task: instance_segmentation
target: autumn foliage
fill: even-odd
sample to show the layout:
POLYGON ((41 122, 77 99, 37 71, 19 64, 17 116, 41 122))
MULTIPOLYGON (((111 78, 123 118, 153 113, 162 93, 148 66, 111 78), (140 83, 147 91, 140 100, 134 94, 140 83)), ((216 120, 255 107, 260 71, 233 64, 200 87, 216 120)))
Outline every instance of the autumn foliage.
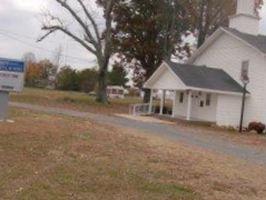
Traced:
POLYGON ((25 81, 26 86, 33 87, 38 87, 43 88, 47 86, 49 81, 49 76, 52 72, 55 67, 49 60, 43 60, 39 62, 31 62, 27 63, 27 67, 25 81))

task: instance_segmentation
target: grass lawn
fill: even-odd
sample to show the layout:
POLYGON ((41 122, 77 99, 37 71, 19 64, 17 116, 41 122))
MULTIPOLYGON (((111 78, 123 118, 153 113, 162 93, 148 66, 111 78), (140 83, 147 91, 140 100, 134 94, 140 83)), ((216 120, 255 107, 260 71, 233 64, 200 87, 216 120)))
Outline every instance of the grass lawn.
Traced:
POLYGON ((137 98, 113 99, 109 105, 104 105, 96 103, 94 97, 91 97, 87 94, 78 92, 60 91, 41 89, 25 88, 22 93, 15 93, 11 94, 11 100, 13 101, 25 103, 30 103, 34 104, 52 106, 71 109, 93 112, 110 113, 128 113, 130 104, 140 103, 141 99, 137 98))
POLYGON ((134 199, 201 199, 189 188, 180 183, 176 180, 171 180, 171 173, 164 170, 155 170, 150 166, 157 160, 149 161, 152 154, 151 150, 144 139, 120 133, 115 128, 100 126, 83 120, 60 116, 41 114, 20 110, 12 110, 12 115, 17 124, 10 124, 4 123, 0 124, 0 195, 1 199, 49 199, 53 200, 58 199, 134 199))
POLYGON ((229 200, 242 199, 263 199, 266 195, 266 170, 262 167, 248 165, 244 162, 225 157, 178 143, 174 143, 129 129, 121 129, 117 127, 102 125, 83 119, 79 119, 62 116, 43 114, 17 109, 12 109, 11 116, 16 122, 16 124, 0 123, 0 199, 43 199, 47 200, 66 199, 82 199, 96 200, 101 199, 164 200, 173 200, 178 199, 182 200, 213 199, 229 200))

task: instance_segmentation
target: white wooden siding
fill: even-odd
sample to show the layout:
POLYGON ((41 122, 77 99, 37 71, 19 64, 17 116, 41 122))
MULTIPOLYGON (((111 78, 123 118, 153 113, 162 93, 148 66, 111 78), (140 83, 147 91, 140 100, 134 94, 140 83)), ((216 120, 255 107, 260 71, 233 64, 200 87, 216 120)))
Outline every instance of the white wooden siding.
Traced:
POLYGON ((182 81, 171 71, 170 70, 167 66, 163 65, 161 69, 157 69, 160 70, 160 75, 153 78, 155 79, 148 81, 150 83, 146 84, 146 87, 151 89, 168 90, 177 90, 184 89, 185 86, 184 85, 182 81))
POLYGON ((239 125, 240 119, 241 101, 241 97, 237 96, 227 95, 219 95, 217 101, 217 113, 216 118, 218 127, 219 126, 231 126, 236 127, 239 125))
POLYGON ((184 91, 183 90, 184 96, 183 103, 180 103, 179 100, 181 92, 182 91, 177 91, 175 106, 174 112, 174 116, 177 117, 181 117, 185 118, 187 113, 188 97, 187 93, 184 91))
POLYGON ((200 120, 202 119, 203 121, 216 122, 216 117, 217 99, 217 95, 215 94, 211 94, 211 102, 210 106, 206 106, 206 97, 207 93, 202 93, 201 97, 200 95, 199 97, 198 92, 197 92, 192 96, 194 96, 192 106, 192 118, 194 118, 200 120), (200 107, 199 102, 201 99, 204 103, 204 107, 200 107), (194 98, 197 94, 198 98, 194 98))
MULTIPOLYGON (((207 93, 203 93, 199 96, 199 92, 193 92, 191 115, 192 120, 206 121, 211 122, 215 122, 216 120, 217 97, 217 95, 215 94, 211 94, 211 102, 210 106, 206 106, 206 97, 207 93), (200 108, 199 102, 200 100, 204 101, 204 106, 200 108), (197 96, 198 98, 195 97, 197 96)), ((179 117, 186 118, 188 102, 188 96, 187 92, 184 91, 184 99, 183 103, 179 103, 180 93, 183 91, 178 91, 176 100, 175 105, 174 116, 179 117)))
MULTIPOLYGON (((240 80, 241 64, 243 60, 250 60, 249 75, 251 83, 248 85, 248 89, 251 94, 247 101, 245 116, 245 125, 252 121, 260 121, 266 123, 266 60, 263 54, 259 52, 239 41, 233 37, 225 33, 221 36, 207 49, 195 60, 194 64, 199 65, 206 65, 209 67, 220 68, 225 70, 229 74, 237 81, 242 84, 240 80)), ((226 108, 234 106, 236 107, 232 109, 228 115, 228 119, 226 123, 230 124, 229 120, 231 119, 231 125, 235 125, 235 119, 232 120, 229 115, 238 116, 240 116, 240 109, 238 105, 242 103, 240 103, 231 105, 230 100, 227 101, 226 98, 233 98, 225 95, 222 99, 218 100, 220 108, 223 107, 222 106, 226 108)), ((221 109, 218 109, 217 112, 217 123, 220 124, 225 121, 221 115, 225 115, 224 114, 221 109)))

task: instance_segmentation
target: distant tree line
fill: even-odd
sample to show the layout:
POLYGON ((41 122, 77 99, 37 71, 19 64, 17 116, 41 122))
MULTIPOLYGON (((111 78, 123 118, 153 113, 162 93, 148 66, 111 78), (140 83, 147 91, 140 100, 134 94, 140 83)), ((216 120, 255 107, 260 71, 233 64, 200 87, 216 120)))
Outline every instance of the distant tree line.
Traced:
MULTIPOLYGON (((29 87, 48 88, 52 81, 54 83, 55 89, 62 90, 76 91, 87 92, 96 91, 97 89, 98 70, 95 68, 80 70, 75 69, 70 66, 65 66, 59 69, 56 76, 53 79, 54 70, 58 68, 50 61, 46 59, 38 62, 34 61, 30 61, 27 63, 27 67, 25 81, 25 85, 29 87)), ((112 68, 112 70, 108 72, 108 85, 126 86, 127 82, 129 81, 127 77, 127 73, 124 68, 117 63, 115 63, 112 68)))

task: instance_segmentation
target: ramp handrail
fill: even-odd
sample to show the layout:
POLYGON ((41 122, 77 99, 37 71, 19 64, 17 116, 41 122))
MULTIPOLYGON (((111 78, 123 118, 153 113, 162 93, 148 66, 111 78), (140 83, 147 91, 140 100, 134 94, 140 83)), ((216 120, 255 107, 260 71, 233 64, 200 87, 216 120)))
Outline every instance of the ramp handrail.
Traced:
MULTIPOLYGON (((145 104, 136 104, 130 105, 129 112, 130 115, 138 116, 143 115, 151 114, 150 112, 149 114, 149 106, 151 106, 147 103, 145 104)), ((152 113, 153 113, 154 109, 152 109, 152 113)))

